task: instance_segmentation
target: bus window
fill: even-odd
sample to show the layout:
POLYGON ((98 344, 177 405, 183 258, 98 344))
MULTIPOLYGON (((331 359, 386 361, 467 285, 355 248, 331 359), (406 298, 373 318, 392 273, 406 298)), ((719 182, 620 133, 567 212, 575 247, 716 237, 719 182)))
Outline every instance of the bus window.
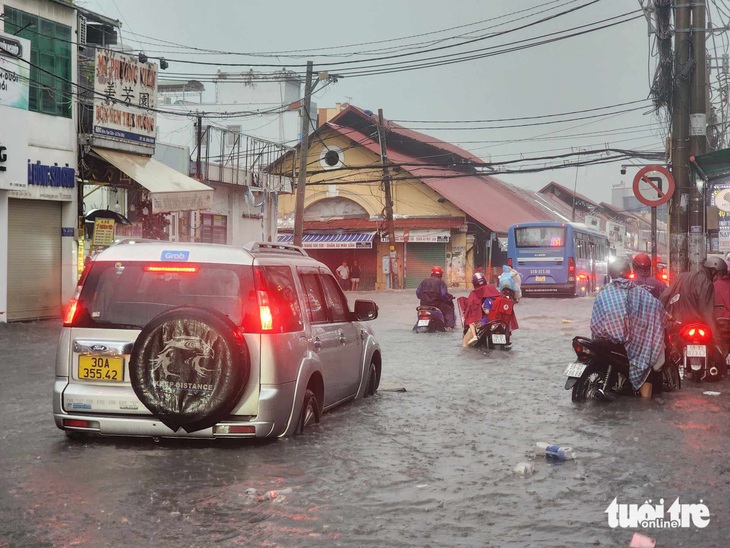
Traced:
POLYGON ((526 247, 563 247, 565 244, 565 228, 561 227, 519 227, 515 229, 515 243, 517 248, 526 247))

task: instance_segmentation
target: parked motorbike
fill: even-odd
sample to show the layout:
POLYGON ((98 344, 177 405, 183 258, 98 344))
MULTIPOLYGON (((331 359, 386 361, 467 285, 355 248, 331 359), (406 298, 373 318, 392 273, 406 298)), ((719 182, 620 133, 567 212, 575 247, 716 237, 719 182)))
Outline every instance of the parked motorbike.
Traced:
MULTIPOLYGON (((565 390, 572 390, 572 402, 581 402, 594 399, 604 401, 613 401, 619 395, 639 396, 639 391, 634 389, 629 379, 629 362, 625 349, 622 345, 603 340, 594 340, 578 336, 573 339, 572 344, 577 356, 577 361, 568 365, 565 371, 566 379, 565 390)), ((652 395, 679 390, 681 386, 681 379, 677 362, 672 360, 669 351, 665 349, 665 359, 659 371, 652 369, 648 381, 652 383, 652 395)))
POLYGON ((417 321, 412 330, 417 333, 422 333, 445 332, 445 319, 443 314, 439 308, 432 306, 421 305, 416 308, 418 317, 417 321))

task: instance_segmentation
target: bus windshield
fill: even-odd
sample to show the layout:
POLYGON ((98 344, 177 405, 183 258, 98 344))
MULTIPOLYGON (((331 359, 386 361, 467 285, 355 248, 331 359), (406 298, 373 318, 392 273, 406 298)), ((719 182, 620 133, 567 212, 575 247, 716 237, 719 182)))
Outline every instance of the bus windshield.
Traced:
POLYGON ((564 247, 565 243, 565 235, 566 231, 564 227, 553 227, 546 226, 542 227, 519 227, 515 229, 515 243, 517 248, 530 247, 564 247))

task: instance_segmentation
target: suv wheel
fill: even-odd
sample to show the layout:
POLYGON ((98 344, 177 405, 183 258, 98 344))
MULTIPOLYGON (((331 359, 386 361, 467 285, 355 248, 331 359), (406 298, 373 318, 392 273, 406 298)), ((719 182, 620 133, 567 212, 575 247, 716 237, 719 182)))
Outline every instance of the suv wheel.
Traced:
POLYGON ((143 328, 135 343, 130 358, 130 380, 135 393, 148 410, 173 431, 183 428, 188 433, 210 427, 229 415, 238 403, 249 379, 250 359, 245 341, 229 318, 218 311, 201 307, 183 306, 171 309, 159 315, 143 328))
POLYGON ((302 434, 309 427, 314 424, 318 424, 320 419, 320 410, 318 401, 313 391, 308 388, 305 393, 299 423, 295 434, 302 434))
POLYGON ((367 384, 364 392, 363 397, 366 398, 375 395, 377 388, 378 381, 377 380, 377 372, 375 364, 371 362, 369 367, 367 384))

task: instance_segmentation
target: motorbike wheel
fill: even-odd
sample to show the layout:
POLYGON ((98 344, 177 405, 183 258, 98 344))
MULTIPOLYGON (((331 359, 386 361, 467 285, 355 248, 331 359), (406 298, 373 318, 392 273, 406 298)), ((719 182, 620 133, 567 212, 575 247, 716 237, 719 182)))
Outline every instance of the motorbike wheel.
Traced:
POLYGON ((578 381, 574 385, 572 391, 572 401, 576 403, 584 402, 588 399, 595 399, 598 394, 597 389, 604 383, 606 375, 606 369, 596 364, 589 364, 578 381))
POLYGON ((674 363, 669 362, 665 364, 661 371, 662 387, 662 392, 673 392, 681 389, 681 377, 678 366, 674 363))

